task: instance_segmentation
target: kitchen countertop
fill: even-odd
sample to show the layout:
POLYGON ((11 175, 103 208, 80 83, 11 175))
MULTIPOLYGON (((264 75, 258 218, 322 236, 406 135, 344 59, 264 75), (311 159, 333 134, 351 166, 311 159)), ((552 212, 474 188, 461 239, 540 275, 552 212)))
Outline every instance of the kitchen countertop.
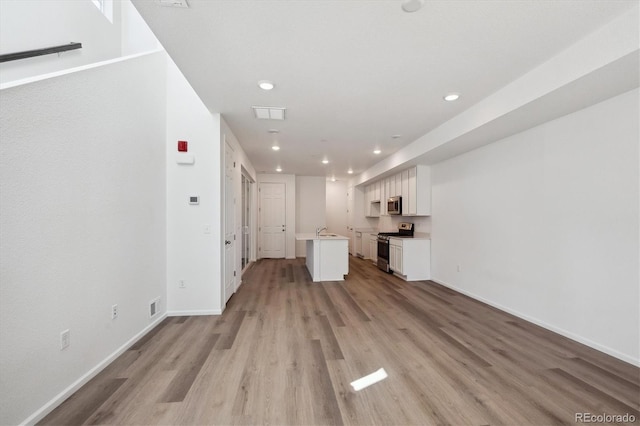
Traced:
POLYGON ((314 240, 349 240, 348 237, 336 234, 321 234, 317 237, 315 233, 298 233, 295 237, 297 241, 314 240))
MULTIPOLYGON (((431 240, 430 234, 429 233, 415 232, 413 238, 397 238, 400 239, 404 239, 423 240, 431 240)), ((393 236, 389 238, 394 238, 393 236)))

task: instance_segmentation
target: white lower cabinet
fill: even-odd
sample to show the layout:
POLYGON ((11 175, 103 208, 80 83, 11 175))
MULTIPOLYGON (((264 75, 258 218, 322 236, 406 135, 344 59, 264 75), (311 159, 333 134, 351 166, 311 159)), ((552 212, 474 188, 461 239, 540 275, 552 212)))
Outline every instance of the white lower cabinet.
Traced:
POLYGON ((364 233, 362 235, 362 258, 365 259, 369 259, 370 257, 370 246, 368 238, 367 239, 368 234, 364 233))
POLYGON ((395 274, 408 281, 423 280, 430 279, 430 240, 426 239, 408 238, 390 238, 389 243, 389 267, 395 274))
POLYGON ((370 258, 374 264, 377 264, 377 235, 375 234, 371 234, 370 237, 369 241, 369 245, 370 251, 369 249, 370 258))
POLYGON ((363 251, 363 249, 362 232, 355 231, 354 233, 355 237, 355 248, 356 256, 363 258, 364 258, 363 251))
POLYGON ((389 266, 392 271, 401 275, 403 274, 403 248, 402 239, 391 239, 389 246, 389 266))

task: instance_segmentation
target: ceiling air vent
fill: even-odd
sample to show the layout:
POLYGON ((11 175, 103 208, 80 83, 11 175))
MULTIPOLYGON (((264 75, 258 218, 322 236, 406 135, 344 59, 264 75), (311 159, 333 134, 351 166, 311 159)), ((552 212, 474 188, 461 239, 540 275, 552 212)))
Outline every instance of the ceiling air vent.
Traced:
POLYGON ((271 107, 253 106, 252 108, 254 112, 255 117, 258 119, 285 120, 285 114, 286 108, 278 107, 271 107))
POLYGON ((157 0, 158 3, 162 6, 168 7, 187 8, 189 7, 187 0, 157 0))

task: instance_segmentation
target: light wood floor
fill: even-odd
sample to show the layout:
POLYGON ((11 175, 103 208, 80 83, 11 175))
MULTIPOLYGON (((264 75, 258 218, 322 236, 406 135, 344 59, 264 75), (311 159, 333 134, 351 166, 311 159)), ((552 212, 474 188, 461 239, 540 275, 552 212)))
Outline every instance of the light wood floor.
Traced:
POLYGON ((243 277, 244 283, 221 317, 171 317, 162 323, 43 420, 41 424, 158 424, 203 425, 215 424, 290 425, 398 425, 421 424, 484 425, 574 424, 575 413, 630 414, 640 419, 640 372, 637 368, 428 281, 408 283, 377 270, 369 261, 351 258, 347 281, 312 284, 302 260, 259 260, 243 277), (348 383, 383 367, 389 378, 356 393, 348 383))

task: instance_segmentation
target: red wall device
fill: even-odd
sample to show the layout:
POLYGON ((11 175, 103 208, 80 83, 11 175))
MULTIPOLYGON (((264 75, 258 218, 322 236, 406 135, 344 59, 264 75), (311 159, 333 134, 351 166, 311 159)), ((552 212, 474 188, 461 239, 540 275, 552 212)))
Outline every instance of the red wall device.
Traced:
POLYGON ((187 141, 178 141, 178 151, 181 152, 187 152, 188 150, 187 145, 187 141))

